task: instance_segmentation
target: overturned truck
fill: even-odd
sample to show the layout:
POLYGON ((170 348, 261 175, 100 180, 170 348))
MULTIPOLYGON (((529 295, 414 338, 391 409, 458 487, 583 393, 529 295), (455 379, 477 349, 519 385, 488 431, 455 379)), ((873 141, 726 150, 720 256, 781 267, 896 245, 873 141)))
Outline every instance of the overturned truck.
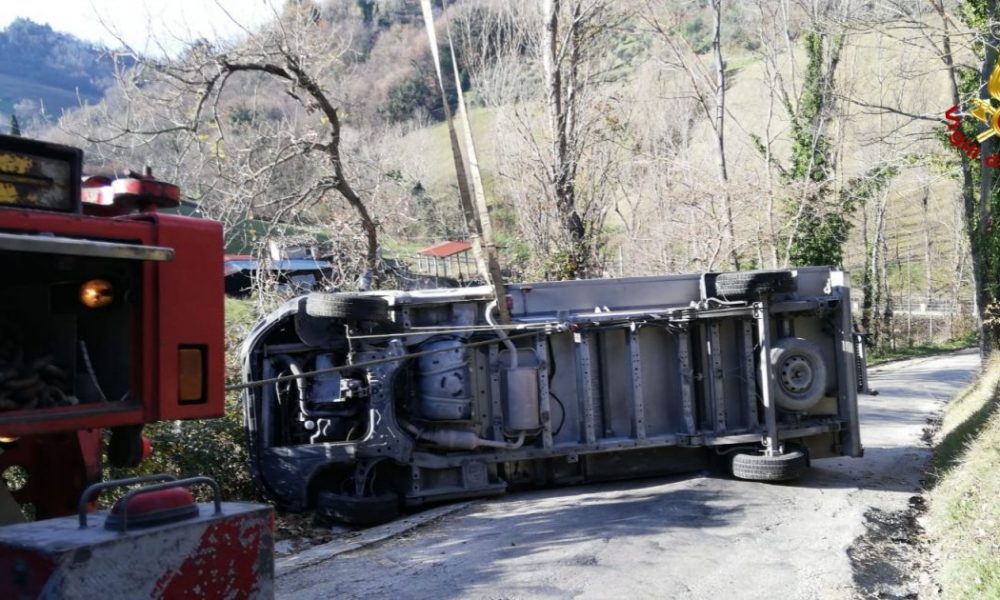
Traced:
POLYGON ((489 287, 401 292, 313 294, 292 300, 257 324, 243 346, 245 419, 254 478, 266 495, 288 510, 316 509, 320 515, 347 522, 368 523, 391 518, 404 505, 502 493, 511 488, 656 475, 726 465, 738 479, 785 480, 797 478, 815 458, 861 455, 857 406, 859 373, 863 373, 852 339, 848 276, 837 269, 813 267, 793 270, 699 274, 509 285, 505 299, 512 318, 509 324, 496 323, 496 301, 489 287))

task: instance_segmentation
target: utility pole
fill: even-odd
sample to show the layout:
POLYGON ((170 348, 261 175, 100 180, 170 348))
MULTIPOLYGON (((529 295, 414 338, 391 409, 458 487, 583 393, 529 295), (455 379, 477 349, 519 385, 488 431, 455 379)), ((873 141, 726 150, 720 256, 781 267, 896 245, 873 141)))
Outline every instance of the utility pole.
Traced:
POLYGON ((430 0, 421 0, 422 8, 447 124, 455 165, 461 204, 474 254, 479 272, 493 289, 501 324, 509 324, 510 316, 498 256, 471 133, 471 129, 461 90, 453 48, 451 48, 456 87, 459 95, 459 113, 465 128, 466 148, 470 156, 470 169, 472 176, 472 187, 475 191, 475 203, 465 165, 465 158, 460 147, 447 96, 441 69, 436 34, 430 0))

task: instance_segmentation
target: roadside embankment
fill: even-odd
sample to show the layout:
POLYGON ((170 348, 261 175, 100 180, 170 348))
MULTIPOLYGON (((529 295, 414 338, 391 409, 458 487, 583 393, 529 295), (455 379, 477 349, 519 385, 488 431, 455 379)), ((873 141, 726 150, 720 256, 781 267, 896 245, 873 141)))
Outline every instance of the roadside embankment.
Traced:
POLYGON ((929 494, 928 531, 931 535, 937 560, 937 576, 943 598, 1000 598, 1000 410, 1000 358, 987 363, 976 381, 946 407, 939 428, 934 437, 934 454, 932 472, 935 483, 929 494))

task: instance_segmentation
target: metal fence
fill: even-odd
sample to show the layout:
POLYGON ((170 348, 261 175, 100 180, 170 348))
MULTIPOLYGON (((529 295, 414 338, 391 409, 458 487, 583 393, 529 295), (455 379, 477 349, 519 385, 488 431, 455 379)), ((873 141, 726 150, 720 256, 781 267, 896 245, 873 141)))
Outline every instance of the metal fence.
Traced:
MULTIPOLYGON (((905 297, 897 297, 892 299, 891 307, 894 315, 911 315, 932 317, 937 316, 950 316, 971 315, 975 314, 975 302, 971 300, 961 300, 937 298, 905 297)), ((863 298, 852 298, 852 310, 855 315, 860 314, 863 298)))
MULTIPOLYGON (((976 305, 973 300, 911 296, 909 297, 893 297, 891 303, 891 321, 892 345, 899 343, 909 344, 934 343, 965 336, 975 328, 976 305)), ((852 312, 855 316, 856 322, 860 322, 863 298, 852 298, 852 312)), ((884 321, 886 315, 880 314, 875 317, 884 321)))

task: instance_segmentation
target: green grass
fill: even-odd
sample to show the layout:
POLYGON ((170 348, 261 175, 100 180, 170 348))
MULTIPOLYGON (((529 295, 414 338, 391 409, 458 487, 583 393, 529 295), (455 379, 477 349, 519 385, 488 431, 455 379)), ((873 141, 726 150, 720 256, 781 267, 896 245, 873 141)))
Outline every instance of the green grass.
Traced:
MULTIPOLYGON (((448 129, 446 123, 437 123, 426 128, 415 131, 405 137, 400 143, 401 151, 411 153, 418 152, 421 158, 421 163, 426 169, 426 178, 420 182, 431 196, 449 196, 453 194, 452 188, 456 185, 456 176, 448 129)), ((469 118, 472 128, 472 133, 483 179, 488 197, 492 195, 496 170, 496 147, 493 142, 496 117, 494 109, 479 107, 474 107, 469 110, 469 118)), ((460 123, 456 120, 455 125, 460 141, 465 144, 460 123)))
POLYGON ((974 331, 964 336, 943 342, 931 344, 921 344, 884 350, 880 352, 873 352, 868 355, 867 360, 869 366, 891 361, 950 352, 961 349, 973 347, 977 344, 974 331))
POLYGON ((934 464, 938 480, 930 495, 929 530, 936 539, 940 568, 939 576, 944 598, 1000 598, 1000 444, 1000 414, 997 410, 1000 379, 1000 359, 994 359, 986 367, 977 381, 947 407, 941 429, 936 437, 934 464))
POLYGON ((384 255, 405 260, 411 260, 418 251, 432 244, 432 242, 426 239, 410 240, 399 238, 388 239, 387 237, 382 240, 384 251, 384 255))
POLYGON ((940 429, 936 435, 935 451, 932 464, 932 472, 939 479, 944 477, 960 460, 967 445, 986 425, 998 405, 994 398, 997 394, 1000 383, 1000 362, 995 362, 982 372, 980 377, 949 404, 942 418, 940 429))

